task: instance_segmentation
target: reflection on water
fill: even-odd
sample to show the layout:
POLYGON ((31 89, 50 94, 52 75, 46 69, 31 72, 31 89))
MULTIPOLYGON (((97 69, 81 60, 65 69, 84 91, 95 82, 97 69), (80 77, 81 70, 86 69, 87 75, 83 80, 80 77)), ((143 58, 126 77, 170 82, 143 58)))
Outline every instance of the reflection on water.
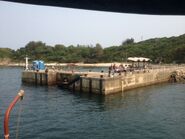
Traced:
MULTIPOLYGON (((32 139, 70 138, 68 139, 75 138, 83 139, 90 138, 111 138, 141 139, 156 138, 177 138, 179 139, 184 138, 185 134, 184 132, 185 128, 185 86, 184 84, 164 84, 147 87, 107 96, 106 97, 84 93, 75 93, 63 90, 55 86, 53 87, 45 87, 21 85, 21 69, 17 68, 0 68, 0 113, 1 111, 0 122, 3 123, 3 115, 10 102, 20 88, 24 89, 26 94, 24 100, 15 107, 11 114, 10 125, 11 137, 15 139, 17 117, 20 106, 22 107, 19 138, 32 139)), ((1 125, 0 130, 1 136, 3 139, 3 128, 1 125)))

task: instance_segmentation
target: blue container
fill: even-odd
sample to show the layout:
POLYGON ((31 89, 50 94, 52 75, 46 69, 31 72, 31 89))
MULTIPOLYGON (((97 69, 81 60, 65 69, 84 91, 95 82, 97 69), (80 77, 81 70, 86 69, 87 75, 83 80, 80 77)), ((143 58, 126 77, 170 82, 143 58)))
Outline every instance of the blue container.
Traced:
POLYGON ((32 69, 35 70, 39 70, 39 62, 40 61, 37 60, 33 61, 33 64, 32 69))
POLYGON ((45 66, 44 61, 40 60, 39 63, 39 70, 45 70, 45 66))
POLYGON ((32 69, 35 70, 45 70, 45 66, 44 61, 40 60, 36 60, 32 62, 34 63, 33 64, 32 69))

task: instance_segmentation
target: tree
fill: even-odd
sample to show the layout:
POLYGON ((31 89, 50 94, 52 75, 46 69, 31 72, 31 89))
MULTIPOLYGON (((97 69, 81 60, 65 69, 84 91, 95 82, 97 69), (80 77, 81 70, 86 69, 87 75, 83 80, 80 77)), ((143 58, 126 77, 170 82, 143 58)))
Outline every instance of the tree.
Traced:
POLYGON ((174 50, 176 51, 173 51, 173 53, 174 61, 178 63, 185 63, 185 47, 183 48, 178 48, 174 50))
POLYGON ((102 59, 103 54, 103 50, 102 46, 98 43, 97 43, 94 49, 95 51, 95 55, 98 61, 101 61, 102 59))
POLYGON ((132 38, 128 39, 130 38, 128 38, 122 42, 122 47, 124 45, 133 44, 134 43, 134 39, 132 38))

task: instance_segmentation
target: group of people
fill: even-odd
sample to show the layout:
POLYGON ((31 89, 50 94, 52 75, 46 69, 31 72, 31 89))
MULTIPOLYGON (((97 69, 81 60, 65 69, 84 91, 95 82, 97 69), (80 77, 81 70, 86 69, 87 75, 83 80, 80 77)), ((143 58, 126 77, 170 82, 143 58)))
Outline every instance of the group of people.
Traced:
POLYGON ((145 71, 147 69, 147 65, 144 65, 143 63, 142 67, 139 67, 139 66, 135 64, 134 66, 134 64, 130 65, 131 64, 124 64, 126 65, 121 64, 118 66, 115 64, 111 64, 111 66, 110 66, 108 71, 109 75, 110 77, 110 75, 114 75, 115 73, 119 73, 121 75, 122 72, 126 73, 127 72, 131 72, 140 70, 140 71, 144 69, 145 71))
POLYGON ((115 64, 114 64, 110 66, 109 69, 109 75, 112 74, 114 75, 114 73, 118 73, 121 74, 121 72, 126 72, 131 70, 131 65, 125 65, 121 64, 118 66, 115 64))

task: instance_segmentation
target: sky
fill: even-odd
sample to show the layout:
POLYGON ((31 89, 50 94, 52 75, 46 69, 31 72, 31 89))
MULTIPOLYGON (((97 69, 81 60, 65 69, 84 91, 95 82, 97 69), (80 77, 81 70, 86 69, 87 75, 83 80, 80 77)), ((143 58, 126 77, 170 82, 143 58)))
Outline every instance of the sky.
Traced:
POLYGON ((115 45, 120 45, 125 39, 129 38, 133 38, 137 42, 142 40, 146 40, 152 38, 161 37, 165 37, 178 36, 185 33, 185 16, 168 16, 152 15, 130 14, 121 13, 105 12, 85 10, 58 7, 42 6, 31 5, 6 2, 0 1, 0 48, 8 47, 15 50, 26 45, 30 41, 42 41, 48 45, 63 44, 66 46, 79 44, 82 45, 94 45, 99 42, 103 48, 115 45))

